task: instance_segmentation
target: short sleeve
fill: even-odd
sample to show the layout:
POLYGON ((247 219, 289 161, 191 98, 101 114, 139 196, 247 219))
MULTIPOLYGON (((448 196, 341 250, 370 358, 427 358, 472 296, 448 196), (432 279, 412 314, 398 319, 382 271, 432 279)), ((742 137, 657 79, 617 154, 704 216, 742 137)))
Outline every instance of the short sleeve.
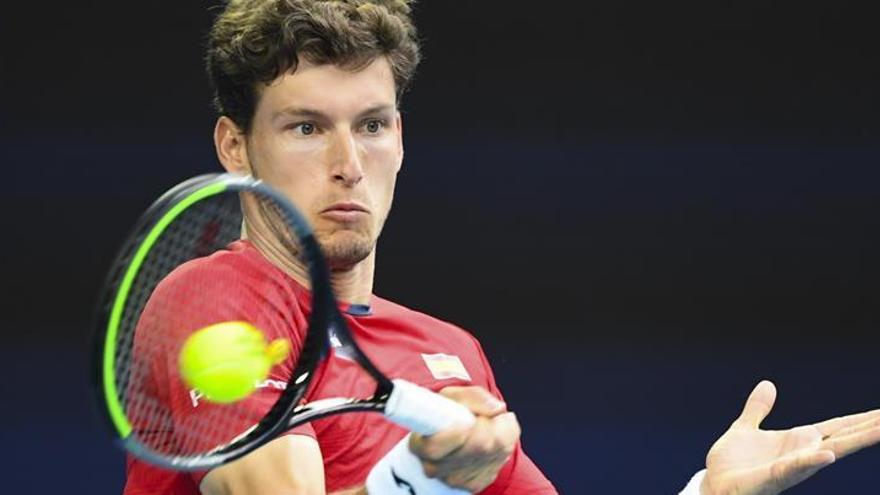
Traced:
MULTIPOLYGON (((315 439, 317 442, 317 437, 315 432, 310 423, 304 424, 294 428, 285 433, 285 435, 303 435, 315 439)), ((201 482, 210 471, 197 471, 189 473, 196 486, 199 486, 201 482)))
MULTIPOLYGON (((164 279, 151 296, 137 325, 133 355, 141 359, 140 365, 147 375, 137 383, 146 405, 129 408, 133 426, 147 443, 164 451, 202 452, 227 443, 259 422, 278 400, 292 371, 294 357, 272 368, 268 377, 259 383, 255 391, 245 399, 227 405, 208 402, 200 391, 190 388, 180 376, 178 358, 183 343, 196 330, 215 323, 230 321, 246 321, 258 328, 270 340, 284 338, 291 342, 292 357, 300 353, 305 324, 294 295, 283 281, 252 270, 252 266, 235 264, 221 256, 199 260, 183 266, 164 279), (144 411, 142 419, 138 417, 137 411, 144 411), (157 409, 166 413, 156 416, 157 409)), ((315 437, 315 432, 310 425, 304 425, 288 432, 315 437)), ((197 485, 206 473, 191 473, 197 485)))
MULTIPOLYGON (((510 459, 501 470, 493 483, 479 494, 483 495, 549 495, 558 493, 552 484, 523 450, 521 442, 517 442, 516 447, 510 459)), ((475 345, 483 365, 487 382, 485 385, 488 390, 499 399, 503 401, 503 396, 494 379, 494 375, 483 350, 477 339, 472 336, 475 345)))

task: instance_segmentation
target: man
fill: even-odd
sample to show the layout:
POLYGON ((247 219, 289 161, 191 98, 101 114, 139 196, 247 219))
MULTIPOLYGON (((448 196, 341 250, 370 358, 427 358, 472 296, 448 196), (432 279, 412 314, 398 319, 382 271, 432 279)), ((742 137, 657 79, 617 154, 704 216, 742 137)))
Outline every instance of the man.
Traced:
MULTIPOLYGON (((221 115, 214 130, 218 158, 228 171, 256 175, 289 197, 310 221, 330 266, 335 294, 344 305, 346 321, 364 349, 381 366, 396 361, 393 369, 382 370, 429 387, 469 407, 478 418, 474 425, 400 443, 406 432, 374 414, 351 414, 327 418, 291 431, 235 463, 196 475, 164 472, 133 458, 129 460, 126 493, 270 494, 275 493, 358 493, 389 451, 417 454, 418 477, 432 476, 470 492, 536 494, 557 492, 519 447, 519 425, 513 413, 507 412, 482 351, 473 337, 454 326, 372 296, 376 242, 391 205, 396 176, 403 160, 402 125, 397 103, 420 58, 407 1, 345 2, 233 0, 215 22, 209 41, 208 66, 221 115), (453 356, 461 365, 450 374, 434 373, 426 359, 440 355, 453 356), (372 336, 383 344, 372 345, 372 336)), ((296 261, 261 244, 257 229, 248 229, 248 240, 236 243, 225 253, 201 260, 169 275, 155 291, 141 321, 149 321, 157 335, 171 335, 150 313, 149 307, 165 307, 193 297, 178 297, 189 287, 199 287, 198 296, 214 314, 199 313, 201 318, 246 319, 268 333, 286 333, 296 350, 309 302, 306 281, 296 261), (210 274, 226 268, 252 274, 240 287, 188 283, 194 279, 217 280, 210 274), (263 298, 248 314, 226 315, 231 302, 263 298)), ((307 398, 314 401, 332 389, 345 396, 366 395, 353 370, 337 352, 323 365, 307 398)), ((257 407, 278 391, 265 387, 247 399, 257 407)), ((399 490, 419 483, 394 464, 387 472, 402 476, 399 490)), ((183 414, 197 415, 205 407, 195 402, 183 414)), ((383 486, 373 482, 373 493, 385 493, 383 486)))
MULTIPOLYGON (((195 475, 160 471, 136 459, 129 459, 126 493, 191 493, 220 494, 421 493, 410 487, 433 477, 447 487, 489 494, 549 494, 557 492, 521 448, 517 418, 507 410, 478 342, 459 328, 372 295, 377 240, 391 206, 396 178, 403 162, 402 121, 397 107, 420 58, 408 0, 232 0, 214 23, 209 40, 207 61, 220 115, 213 135, 219 160, 227 171, 256 175, 291 199, 310 221, 330 265, 334 290, 346 313, 345 318, 367 353, 394 359, 376 359, 389 375, 409 378, 469 407, 478 419, 471 427, 452 428, 427 438, 408 434, 377 415, 353 414, 330 417, 293 430, 234 463, 195 475), (431 355, 452 356, 459 363, 451 374, 435 373, 428 360, 431 355), (400 472, 401 483, 387 483, 400 472)), ((763 382, 750 397, 742 416, 709 453, 708 470, 688 488, 706 493, 776 493, 843 455, 877 441, 877 413, 868 413, 782 433, 760 431, 756 427, 771 408, 775 391, 763 382)), ((250 236, 220 255, 196 262, 184 273, 174 272, 151 297, 174 303, 176 287, 187 287, 186 278, 196 272, 205 281, 214 270, 229 269, 247 272, 254 284, 200 288, 216 307, 218 321, 228 320, 222 301, 250 298, 261 301, 254 314, 238 315, 296 340, 308 308, 308 286, 298 263, 250 236)), ((323 393, 354 396, 364 394, 343 356, 335 355, 322 365, 320 384, 309 392, 308 400, 320 399, 323 393)), ((276 391, 266 388, 247 398, 257 407, 276 391)), ((188 414, 199 414, 195 402, 188 414)))

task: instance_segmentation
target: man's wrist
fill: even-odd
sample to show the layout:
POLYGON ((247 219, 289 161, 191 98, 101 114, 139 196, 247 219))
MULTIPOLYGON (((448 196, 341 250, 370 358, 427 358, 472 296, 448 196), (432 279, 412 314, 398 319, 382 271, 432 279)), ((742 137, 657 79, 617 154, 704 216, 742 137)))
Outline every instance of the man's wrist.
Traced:
POLYGON ((470 495, 468 491, 450 487, 436 478, 429 478, 425 473, 420 460, 409 448, 409 435, 407 435, 384 456, 372 469, 367 477, 366 486, 367 493, 373 495, 408 495, 412 493, 428 495, 470 495))

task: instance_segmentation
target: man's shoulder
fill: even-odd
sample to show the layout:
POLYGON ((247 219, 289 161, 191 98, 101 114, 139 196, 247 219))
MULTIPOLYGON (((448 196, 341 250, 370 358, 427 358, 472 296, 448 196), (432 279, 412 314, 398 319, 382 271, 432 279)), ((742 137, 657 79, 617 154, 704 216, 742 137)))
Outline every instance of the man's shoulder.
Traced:
POLYGON ((193 259, 182 264, 165 276, 156 290, 172 295, 182 290, 197 290, 203 292, 212 292, 221 291, 227 293, 252 286, 254 282, 260 282, 275 279, 277 270, 244 242, 239 241, 232 244, 227 248, 206 256, 193 259))
POLYGON ((450 339, 478 347, 479 343, 472 333, 457 324, 396 302, 373 295, 372 305, 376 314, 384 319, 400 323, 406 326, 416 328, 439 338, 450 339))

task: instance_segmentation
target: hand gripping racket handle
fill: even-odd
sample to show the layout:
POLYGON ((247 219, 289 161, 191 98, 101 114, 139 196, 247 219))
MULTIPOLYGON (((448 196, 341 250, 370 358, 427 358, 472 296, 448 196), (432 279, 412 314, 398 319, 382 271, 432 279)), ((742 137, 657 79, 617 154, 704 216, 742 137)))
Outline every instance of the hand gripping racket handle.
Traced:
POLYGON ((454 426, 469 426, 474 423, 475 418, 468 408, 427 389, 402 379, 393 379, 394 387, 387 401, 384 413, 389 420, 414 432, 426 436, 454 426))

